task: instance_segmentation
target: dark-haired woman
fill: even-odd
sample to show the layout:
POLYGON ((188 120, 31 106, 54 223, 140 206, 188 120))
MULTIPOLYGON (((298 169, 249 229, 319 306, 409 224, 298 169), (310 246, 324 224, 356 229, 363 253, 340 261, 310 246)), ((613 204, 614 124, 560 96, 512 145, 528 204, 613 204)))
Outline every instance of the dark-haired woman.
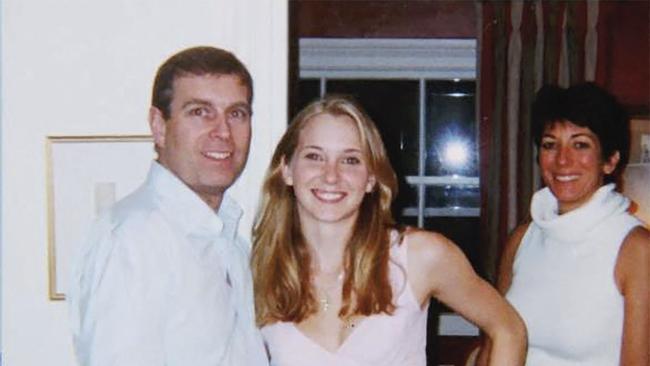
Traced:
POLYGON ((594 84, 584 83, 565 89, 553 86, 542 87, 533 105, 533 126, 542 178, 546 187, 534 194, 531 204, 532 221, 517 228, 508 240, 500 264, 498 287, 524 319, 528 330, 529 345, 526 365, 530 366, 625 365, 650 365, 650 233, 628 212, 629 200, 615 191, 615 182, 627 163, 629 146, 629 119, 613 96, 594 84))

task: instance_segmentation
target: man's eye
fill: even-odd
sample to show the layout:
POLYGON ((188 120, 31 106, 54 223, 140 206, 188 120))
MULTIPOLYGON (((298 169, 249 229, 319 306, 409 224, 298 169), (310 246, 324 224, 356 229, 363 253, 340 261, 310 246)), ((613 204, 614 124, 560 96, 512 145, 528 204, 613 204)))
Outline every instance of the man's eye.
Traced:
POLYGON ((190 109, 189 113, 191 116, 200 117, 207 115, 208 111, 204 108, 202 107, 198 107, 200 108, 194 108, 190 109))
POLYGON ((244 119, 248 118, 249 114, 248 112, 242 109, 236 109, 230 112, 231 117, 238 119, 244 119))

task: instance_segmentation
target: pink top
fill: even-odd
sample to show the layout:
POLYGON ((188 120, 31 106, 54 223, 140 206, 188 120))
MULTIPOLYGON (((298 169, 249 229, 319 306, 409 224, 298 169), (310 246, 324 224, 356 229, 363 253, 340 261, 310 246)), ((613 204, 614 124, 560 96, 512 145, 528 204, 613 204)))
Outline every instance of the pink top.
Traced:
POLYGON ((393 241, 390 254, 389 273, 394 295, 396 308, 393 315, 379 314, 370 316, 361 321, 335 353, 328 351, 305 335, 292 322, 279 322, 262 327, 262 333, 270 355, 272 366, 383 366, 426 366, 426 329, 428 305, 421 308, 406 278, 407 250, 408 246, 405 240, 402 245, 396 242, 397 234, 393 233, 393 241))

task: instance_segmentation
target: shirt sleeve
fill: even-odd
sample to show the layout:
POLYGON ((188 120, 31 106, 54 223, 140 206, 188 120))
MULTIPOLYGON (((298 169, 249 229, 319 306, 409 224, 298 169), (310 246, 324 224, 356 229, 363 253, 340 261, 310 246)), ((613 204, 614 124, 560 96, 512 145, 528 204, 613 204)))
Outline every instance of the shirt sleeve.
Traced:
POLYGON ((164 327, 161 323, 165 306, 150 306, 150 304, 165 304, 165 290, 159 269, 161 265, 156 263, 156 253, 148 253, 147 245, 140 245, 147 240, 135 230, 117 230, 111 226, 109 219, 98 223, 89 236, 85 249, 80 256, 69 295, 75 351, 80 366, 126 366, 145 365, 152 366, 165 364, 163 347, 164 327))

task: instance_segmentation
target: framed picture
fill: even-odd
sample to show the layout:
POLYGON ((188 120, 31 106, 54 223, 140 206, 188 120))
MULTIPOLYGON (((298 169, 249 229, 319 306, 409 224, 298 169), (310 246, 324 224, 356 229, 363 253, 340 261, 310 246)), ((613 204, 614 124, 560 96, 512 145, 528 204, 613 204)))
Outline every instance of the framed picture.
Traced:
POLYGON ((113 203, 138 187, 145 179, 151 162, 155 155, 152 138, 144 135, 119 136, 47 136, 46 141, 46 160, 49 280, 49 299, 54 300, 64 300, 75 257, 92 222, 98 214, 110 207, 113 203))
POLYGON ((631 140, 630 158, 629 163, 634 164, 642 163, 645 164, 650 164, 650 118, 640 118, 632 118, 630 122, 631 140))
POLYGON ((650 188, 650 148, 650 117, 636 118, 631 119, 631 141, 630 158, 629 163, 625 170, 623 180, 623 193, 634 202, 632 208, 635 215, 645 223, 646 227, 650 228, 650 188))

